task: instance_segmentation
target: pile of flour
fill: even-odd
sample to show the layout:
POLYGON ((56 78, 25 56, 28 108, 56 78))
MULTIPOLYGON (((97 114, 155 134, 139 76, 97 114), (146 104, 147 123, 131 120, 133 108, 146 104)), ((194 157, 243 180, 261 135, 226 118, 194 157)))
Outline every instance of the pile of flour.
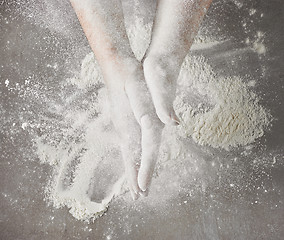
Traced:
MULTIPOLYGON (((107 96, 100 71, 94 55, 90 52, 83 61, 80 74, 67 80, 66 84, 72 85, 82 90, 87 90, 92 87, 97 89, 96 94, 92 102, 86 103, 86 109, 70 109, 61 114, 62 122, 67 122, 71 125, 62 132, 62 136, 41 136, 36 139, 36 144, 39 158, 42 162, 52 165, 54 170, 54 175, 46 190, 48 199, 57 207, 67 206, 74 217, 84 221, 94 220, 104 212, 113 198, 126 192, 124 181, 123 169, 116 169, 122 161, 119 148, 119 141, 112 126, 108 110, 107 96), (101 201, 94 201, 95 189, 102 185, 104 175, 109 179, 110 185, 104 192, 104 196, 101 201)), ((224 77, 216 74, 203 57, 187 56, 182 66, 178 80, 177 97, 174 104, 175 109, 183 123, 178 127, 166 127, 164 131, 159 159, 160 164, 178 159, 186 147, 181 140, 191 138, 198 144, 228 150, 234 147, 250 144, 263 135, 265 130, 269 126, 271 118, 269 114, 259 103, 258 97, 251 89, 251 83, 246 83, 239 77, 224 77)), ((138 18, 136 23, 128 29, 128 33, 132 47, 138 59, 142 58, 149 43, 151 31, 151 25, 144 25, 138 18)), ((216 45, 206 41, 192 46, 198 49, 216 45)), ((70 96, 66 101, 72 101, 75 97, 70 96)), ((56 111, 61 112, 59 107, 56 111)))
POLYGON ((228 77, 216 76, 210 66, 208 65, 203 57, 187 57, 182 67, 178 81, 179 89, 175 104, 175 109, 179 114, 183 122, 179 129, 180 133, 186 136, 191 136, 195 142, 201 145, 208 145, 215 148, 223 148, 227 150, 231 147, 244 146, 253 142, 264 134, 264 130, 269 125, 271 118, 267 112, 259 103, 259 99, 250 88, 251 82, 246 83, 236 76, 228 77), (209 98, 212 107, 199 105, 197 108, 192 107, 192 103, 188 101, 188 94, 199 95, 209 98))

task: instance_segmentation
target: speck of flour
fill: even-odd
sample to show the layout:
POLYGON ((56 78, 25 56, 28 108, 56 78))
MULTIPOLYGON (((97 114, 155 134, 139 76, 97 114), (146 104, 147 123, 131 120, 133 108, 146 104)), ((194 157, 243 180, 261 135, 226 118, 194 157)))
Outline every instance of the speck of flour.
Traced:
MULTIPOLYGON (((72 215, 78 220, 93 221, 105 212, 112 199, 126 193, 123 169, 118 167, 117 162, 122 162, 119 147, 119 141, 112 126, 108 110, 107 96, 100 71, 94 55, 90 53, 83 59, 80 73, 72 78, 67 79, 65 85, 72 85, 83 91, 93 87, 97 90, 93 102, 84 109, 70 109, 62 112, 62 108, 54 106, 54 111, 61 114, 62 122, 70 123, 68 128, 61 132, 61 136, 53 135, 41 135, 35 141, 37 148, 37 153, 42 163, 47 163, 53 167, 53 176, 46 189, 47 200, 57 207, 68 207, 72 215), (97 190, 104 180, 110 183, 108 188, 97 190)), ((169 165, 169 162, 179 162, 186 150, 185 140, 192 138, 197 144, 226 150, 251 144, 257 139, 261 137, 269 126, 272 118, 269 113, 259 102, 259 98, 251 89, 253 85, 246 82, 238 76, 224 77, 216 74, 203 57, 199 56, 188 55, 183 63, 178 80, 177 98, 174 103, 175 109, 182 121, 180 127, 165 127, 159 155, 157 172, 163 172, 163 165, 169 165)), ((151 24, 145 25, 138 19, 128 31, 130 41, 137 58, 141 59, 147 48, 150 39, 151 29, 151 24)), ((217 43, 203 42, 197 41, 192 48, 200 49, 205 43, 205 48, 212 47, 217 43)), ((197 161, 193 161, 192 171, 198 172, 198 166, 194 165, 197 161)), ((72 101, 72 97, 65 100, 72 101)), ((158 178, 164 175, 160 174, 158 178)))

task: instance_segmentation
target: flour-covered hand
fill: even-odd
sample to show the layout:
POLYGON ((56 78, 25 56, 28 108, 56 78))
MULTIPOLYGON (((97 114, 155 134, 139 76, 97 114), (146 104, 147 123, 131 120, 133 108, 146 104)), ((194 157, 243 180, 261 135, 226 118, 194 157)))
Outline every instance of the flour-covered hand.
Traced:
POLYGON ((138 65, 128 71, 124 71, 123 73, 125 77, 123 82, 118 82, 109 87, 109 92, 113 122, 121 140, 121 149, 125 165, 125 171, 130 191, 134 200, 138 198, 141 195, 146 196, 150 185, 160 146, 161 133, 163 125, 156 115, 153 104, 144 79, 142 69, 140 65, 138 65))

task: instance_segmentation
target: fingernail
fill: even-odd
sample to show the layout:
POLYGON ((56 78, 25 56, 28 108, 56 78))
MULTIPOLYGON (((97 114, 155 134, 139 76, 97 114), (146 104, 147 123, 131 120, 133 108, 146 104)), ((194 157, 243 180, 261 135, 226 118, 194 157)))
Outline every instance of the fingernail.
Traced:
POLYGON ((179 122, 173 119, 172 120, 172 124, 170 125, 174 126, 178 126, 179 124, 179 122))
POLYGON ((179 125, 180 124, 180 120, 179 119, 175 113, 174 111, 171 115, 171 119, 174 121, 175 125, 179 125))
POLYGON ((140 188, 142 191, 143 192, 147 191, 147 187, 143 187, 141 188, 140 186, 140 188))

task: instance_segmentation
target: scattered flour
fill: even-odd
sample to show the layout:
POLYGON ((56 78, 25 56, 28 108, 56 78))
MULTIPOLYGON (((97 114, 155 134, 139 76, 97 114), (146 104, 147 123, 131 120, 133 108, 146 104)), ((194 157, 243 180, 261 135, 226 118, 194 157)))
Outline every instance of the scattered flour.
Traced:
POLYGON ((265 54, 266 52, 266 48, 264 44, 257 41, 253 43, 253 49, 259 54, 265 54))
POLYGON ((265 46, 263 42, 264 37, 264 33, 260 31, 257 31, 256 35, 254 37, 254 41, 251 41, 248 37, 245 41, 245 42, 247 45, 251 45, 252 50, 254 50, 257 54, 262 55, 266 53, 266 51, 267 51, 265 46))
MULTIPOLYGON (((42 135, 36 140, 37 152, 41 162, 51 164, 54 168, 54 176, 46 190, 48 199, 57 207, 67 206, 72 214, 76 219, 88 221, 93 220, 102 215, 113 198, 126 192, 123 171, 118 174, 113 170, 116 162, 122 162, 119 149, 119 142, 113 129, 108 111, 107 96, 100 72, 93 53, 89 53, 83 60, 80 75, 67 80, 68 84, 74 85, 83 90, 96 85, 97 95, 94 102, 85 110, 70 110, 62 114, 63 122, 70 122, 71 126, 60 136, 53 136, 42 135), (94 189, 99 186, 100 181, 94 181, 94 177, 101 172, 97 170, 103 165, 111 176, 115 175, 110 188, 106 190, 104 199, 100 201, 94 201, 94 189), (90 117, 96 115, 95 119, 90 117)), ((187 56, 182 67, 178 80, 178 92, 174 107, 182 120, 182 124, 178 128, 168 127, 164 129, 161 147, 161 152, 158 163, 163 164, 169 160, 178 159, 183 153, 186 146, 181 141, 190 137, 198 144, 229 150, 230 148, 250 144, 263 135, 270 122, 270 115, 259 103, 257 96, 250 90, 250 86, 237 76, 231 77, 224 77, 216 75, 203 57, 187 56)), ((138 59, 142 58, 148 46, 151 30, 151 25, 145 25, 138 19, 133 28, 127 29, 131 44, 138 59)), ((202 48, 201 43, 197 41, 193 47, 202 48)), ((206 47, 212 47, 217 44, 206 42, 206 47)), ((60 107, 57 112, 61 112, 60 107)))
POLYGON ((256 9, 253 9, 253 8, 249 10, 249 15, 251 16, 255 14, 256 13, 256 9))
POLYGON ((239 0, 231 0, 239 9, 243 7, 244 3, 243 5, 243 1, 239 0))
POLYGON ((5 85, 7 88, 9 84, 9 80, 7 78, 5 81, 5 85))

